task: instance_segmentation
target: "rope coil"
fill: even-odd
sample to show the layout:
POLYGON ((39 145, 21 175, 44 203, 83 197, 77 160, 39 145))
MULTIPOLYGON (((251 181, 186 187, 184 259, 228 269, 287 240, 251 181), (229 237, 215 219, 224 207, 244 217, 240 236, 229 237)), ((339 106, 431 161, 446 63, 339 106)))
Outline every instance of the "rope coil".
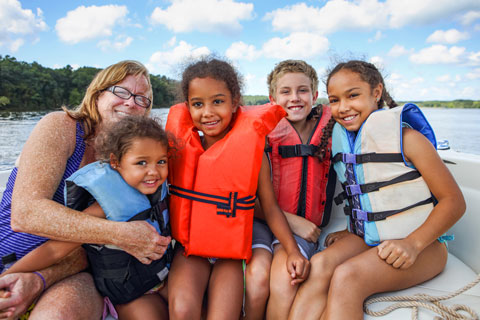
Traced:
POLYGON ((479 320, 479 317, 475 311, 466 305, 454 305, 450 307, 443 305, 440 301, 450 299, 468 290, 480 282, 480 273, 475 280, 454 292, 450 294, 442 296, 433 296, 421 293, 410 296, 386 296, 370 298, 364 302, 364 312, 371 316, 382 316, 400 308, 412 308, 412 320, 418 320, 418 311, 420 307, 430 310, 441 316, 434 319, 458 320, 462 319, 471 320, 479 320), (372 311, 366 306, 380 302, 398 302, 378 311, 372 311), (461 313, 462 310, 465 313, 461 313))

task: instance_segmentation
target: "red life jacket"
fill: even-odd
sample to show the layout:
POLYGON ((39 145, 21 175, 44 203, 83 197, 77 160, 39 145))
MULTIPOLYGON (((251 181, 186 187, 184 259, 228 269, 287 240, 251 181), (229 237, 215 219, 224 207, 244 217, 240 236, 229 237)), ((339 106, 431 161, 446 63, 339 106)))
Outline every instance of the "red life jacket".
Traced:
POLYGON ((170 216, 173 237, 185 247, 185 254, 217 258, 250 259, 251 253, 253 214, 259 172, 261 165, 266 136, 286 114, 280 106, 264 105, 265 106, 240 107, 235 114, 232 127, 225 137, 215 143, 207 150, 203 149, 199 134, 193 123, 187 106, 183 103, 170 107, 166 128, 178 139, 177 150, 169 162, 170 202, 170 216))
POLYGON ((318 226, 323 226, 328 223, 329 215, 324 219, 324 212, 327 201, 327 183, 329 179, 331 138, 329 140, 327 153, 323 161, 319 160, 315 153, 321 140, 323 129, 331 118, 331 109, 325 105, 318 109, 321 114, 315 125, 314 129, 306 144, 302 144, 299 134, 286 118, 282 119, 277 126, 267 137, 269 147, 267 149, 270 155, 272 170, 272 181, 277 201, 281 209, 287 212, 304 217, 318 226))

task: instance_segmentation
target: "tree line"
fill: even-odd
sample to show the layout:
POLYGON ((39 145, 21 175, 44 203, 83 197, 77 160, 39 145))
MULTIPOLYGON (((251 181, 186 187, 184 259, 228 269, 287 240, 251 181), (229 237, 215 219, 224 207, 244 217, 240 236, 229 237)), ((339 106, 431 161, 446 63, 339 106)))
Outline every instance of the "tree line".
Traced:
MULTIPOLYGON (((0 56, 0 111, 36 111, 57 110, 64 106, 73 108, 80 104, 86 89, 95 75, 101 69, 90 67, 82 67, 75 70, 69 65, 59 69, 55 69, 44 67, 36 62, 30 63, 18 61, 13 57, 8 55, 4 57, 0 56)), ((150 75, 153 90, 154 102, 153 108, 168 108, 176 102, 176 93, 178 82, 161 75, 150 75)), ((419 101, 413 102, 422 107, 461 108, 480 108, 480 101, 468 100, 455 100, 451 101, 419 101)), ((268 96, 258 95, 244 95, 243 100, 245 105, 259 105, 269 102, 268 96)), ((327 99, 319 98, 316 103, 328 103, 327 99)))
MULTIPOLYGON (((19 61, 8 55, 4 57, 0 56, 0 111, 34 111, 57 110, 64 106, 73 108, 80 104, 86 90, 92 79, 101 69, 90 67, 82 67, 75 70, 69 65, 59 69, 55 69, 44 67, 36 62, 30 63, 19 61)), ((175 103, 177 81, 158 75, 150 75, 154 99, 154 108, 166 108, 175 103)))

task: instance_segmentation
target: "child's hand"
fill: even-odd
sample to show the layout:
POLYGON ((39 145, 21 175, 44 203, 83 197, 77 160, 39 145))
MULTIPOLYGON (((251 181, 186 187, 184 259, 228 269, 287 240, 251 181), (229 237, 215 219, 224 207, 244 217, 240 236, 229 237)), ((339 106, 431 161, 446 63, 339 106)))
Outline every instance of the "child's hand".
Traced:
POLYGON ((345 236, 349 234, 349 232, 346 228, 345 230, 334 232, 329 234, 326 238, 324 244, 325 247, 328 247, 345 236))
POLYGON ((314 223, 300 216, 293 214, 285 213, 288 223, 293 233, 308 241, 313 243, 317 242, 318 238, 321 233, 321 229, 317 227, 314 223))
POLYGON ((288 255, 287 262, 287 269, 292 278, 291 285, 295 285, 302 282, 307 279, 309 274, 310 268, 310 262, 297 250, 288 255))
POLYGON ((407 238, 400 240, 388 240, 383 242, 379 245, 377 247, 379 257, 389 264, 396 268, 406 269, 413 265, 417 257, 420 252, 415 246, 412 241, 407 238))

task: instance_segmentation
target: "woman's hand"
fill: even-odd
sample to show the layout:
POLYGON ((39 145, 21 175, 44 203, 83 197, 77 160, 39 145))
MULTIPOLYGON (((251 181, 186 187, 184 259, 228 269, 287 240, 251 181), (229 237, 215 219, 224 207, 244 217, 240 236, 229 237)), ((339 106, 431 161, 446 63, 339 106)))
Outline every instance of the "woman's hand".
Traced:
POLYGON ((335 242, 341 239, 350 233, 346 228, 345 230, 334 232, 329 234, 326 238, 324 243, 325 247, 329 247, 331 245, 335 242))
POLYGON ((136 258, 144 264, 150 264, 152 261, 160 259, 162 257, 171 241, 171 236, 165 237, 160 235, 154 227, 145 221, 133 221, 131 222, 127 222, 121 223, 121 235, 119 243, 114 243, 119 247, 136 258))
POLYGON ((299 236, 308 241, 313 243, 317 242, 318 238, 321 233, 321 229, 317 227, 314 223, 302 217, 298 216, 294 214, 287 213, 285 212, 284 214, 293 233, 299 236))
POLYGON ((297 249, 288 255, 286 263, 287 263, 287 269, 292 278, 291 285, 295 285, 300 283, 307 279, 309 274, 310 268, 310 263, 297 249))
POLYGON ((399 269, 397 268, 405 269, 410 267, 416 261, 417 257, 420 252, 411 240, 407 238, 400 240, 387 240, 383 242, 379 245, 377 247, 378 256, 393 267, 399 269))
POLYGON ((43 283, 39 276, 33 273, 13 273, 0 277, 0 290, 3 291, 0 298, 0 319, 16 319, 26 311, 27 309, 41 293, 43 289, 43 283))

